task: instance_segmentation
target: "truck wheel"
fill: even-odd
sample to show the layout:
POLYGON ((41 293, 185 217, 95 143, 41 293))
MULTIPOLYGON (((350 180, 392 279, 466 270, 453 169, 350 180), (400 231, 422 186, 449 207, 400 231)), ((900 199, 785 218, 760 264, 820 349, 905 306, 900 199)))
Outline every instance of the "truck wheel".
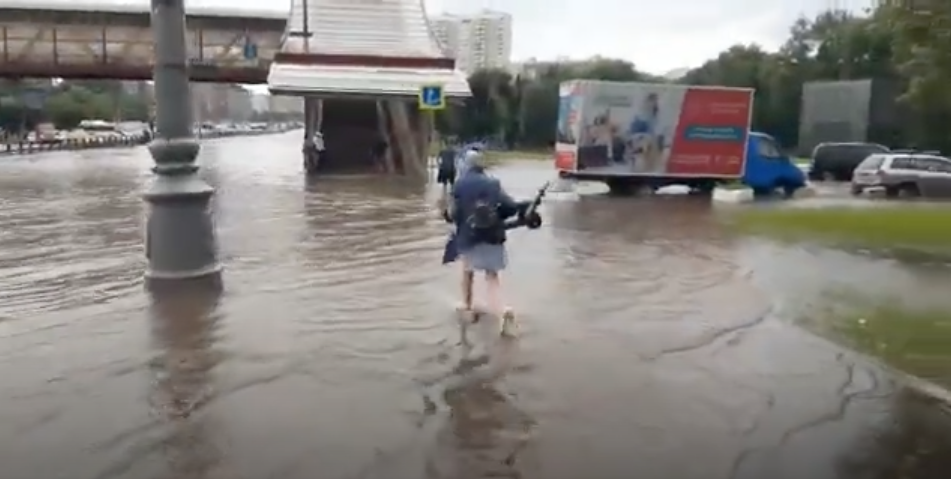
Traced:
POLYGON ((863 192, 863 188, 858 186, 852 186, 850 191, 853 196, 860 196, 863 192))
POLYGON ((611 195, 622 196, 633 196, 636 191, 636 187, 635 183, 627 179, 610 179, 605 181, 611 195))
POLYGON ((706 196, 711 196, 716 187, 716 181, 701 181, 689 185, 692 194, 706 196))
POLYGON ((784 198, 789 199, 793 198, 795 195, 795 193, 798 189, 798 187, 788 184, 783 183, 783 184, 778 185, 778 188, 782 190, 784 198))

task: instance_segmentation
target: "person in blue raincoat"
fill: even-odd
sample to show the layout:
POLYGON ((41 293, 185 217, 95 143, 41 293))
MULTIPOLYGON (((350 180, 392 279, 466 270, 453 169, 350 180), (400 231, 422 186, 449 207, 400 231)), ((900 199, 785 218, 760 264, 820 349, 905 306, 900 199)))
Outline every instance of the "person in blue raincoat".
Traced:
MULTIPOLYGON (((473 288, 476 272, 483 272, 487 286, 488 312, 501 319, 501 331, 503 335, 514 335, 514 312, 504 304, 500 274, 507 267, 506 230, 512 224, 505 221, 518 216, 522 224, 534 229, 541 225, 541 218, 522 218, 527 203, 515 201, 504 189, 499 181, 487 174, 484 156, 478 150, 470 150, 464 153, 459 175, 452 191, 452 200, 446 212, 446 219, 455 225, 455 232, 446 248, 461 260, 463 272, 461 284, 463 299, 460 309, 471 313, 474 305, 473 288)), ((444 258, 444 262, 452 262, 456 257, 444 258)))

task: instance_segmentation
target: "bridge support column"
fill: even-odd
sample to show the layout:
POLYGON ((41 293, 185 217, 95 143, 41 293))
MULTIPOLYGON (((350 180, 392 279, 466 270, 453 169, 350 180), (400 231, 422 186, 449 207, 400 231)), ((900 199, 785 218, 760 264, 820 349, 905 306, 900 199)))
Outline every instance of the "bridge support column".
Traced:
POLYGON ((143 198, 150 204, 146 230, 147 279, 150 286, 183 280, 209 279, 219 284, 221 268, 218 259, 216 236, 208 205, 214 193, 214 189, 199 178, 196 161, 200 146, 193 136, 186 45, 184 0, 151 0, 151 19, 155 57, 154 84, 156 99, 156 137, 148 147, 155 161, 153 181, 143 198))

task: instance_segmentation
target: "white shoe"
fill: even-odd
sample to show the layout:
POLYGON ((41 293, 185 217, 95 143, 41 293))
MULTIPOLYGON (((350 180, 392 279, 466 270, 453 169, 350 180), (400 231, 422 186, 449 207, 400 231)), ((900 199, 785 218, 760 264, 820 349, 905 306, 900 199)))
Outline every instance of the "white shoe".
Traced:
POLYGON ((510 308, 505 308, 501 319, 502 323, 501 328, 501 336, 513 338, 518 335, 518 328, 516 323, 514 310, 510 308))

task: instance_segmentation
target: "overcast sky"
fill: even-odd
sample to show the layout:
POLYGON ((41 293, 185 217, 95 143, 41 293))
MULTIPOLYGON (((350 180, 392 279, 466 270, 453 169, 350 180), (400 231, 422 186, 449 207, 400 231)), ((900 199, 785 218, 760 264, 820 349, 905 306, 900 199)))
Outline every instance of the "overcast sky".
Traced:
MULTIPOLYGON (((514 29, 513 57, 517 60, 533 57, 548 59, 563 56, 582 58, 598 55, 623 58, 633 62, 641 69, 660 74, 676 68, 697 66, 735 43, 758 43, 769 48, 776 48, 786 38, 789 26, 800 14, 812 15, 822 10, 834 7, 858 10, 871 4, 872 0, 442 0, 424 0, 429 13, 465 13, 487 8, 508 12, 513 15, 514 29)), ((255 8, 272 7, 286 11, 291 0, 186 0, 191 2, 217 6, 244 5, 255 8)))
POLYGON ((430 11, 448 10, 452 12, 471 10, 486 7, 510 12, 514 19, 514 55, 517 60, 529 57, 552 58, 561 55, 578 58, 596 55, 623 58, 635 63, 639 69, 660 74, 676 68, 697 66, 732 45, 739 43, 757 43, 772 49, 776 48, 786 39, 789 25, 801 14, 811 15, 831 7, 848 8, 858 10, 869 5, 871 0, 569 0, 425 0, 430 11))
MULTIPOLYGON (((516 61, 529 58, 552 59, 561 56, 584 58, 596 55, 621 58, 634 62, 639 69, 658 74, 662 74, 677 68, 697 66, 735 43, 756 43, 773 50, 786 38, 789 26, 800 14, 810 16, 822 10, 834 7, 860 10, 870 5, 872 0, 430 0, 424 0, 429 13, 466 13, 485 8, 504 11, 513 15, 514 27, 513 57, 516 61)), ((186 4, 287 12, 291 0, 186 0, 186 4)), ((17 3, 58 3, 62 4, 89 3, 135 3, 148 4, 147 0, 8 0, 17 3)))

